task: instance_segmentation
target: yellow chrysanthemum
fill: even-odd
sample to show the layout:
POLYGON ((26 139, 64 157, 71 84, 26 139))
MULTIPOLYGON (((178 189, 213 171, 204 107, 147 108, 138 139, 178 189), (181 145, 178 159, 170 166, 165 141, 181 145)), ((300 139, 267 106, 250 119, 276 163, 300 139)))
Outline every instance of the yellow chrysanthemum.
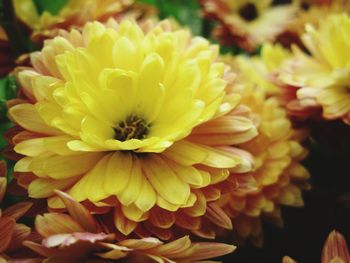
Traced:
POLYGON ((293 20, 293 22, 288 26, 288 30, 290 30, 300 36, 305 33, 305 24, 311 24, 316 27, 318 27, 320 21, 321 21, 326 17, 332 14, 340 13, 345 12, 350 12, 350 6, 348 0, 311 0, 307 1, 303 0, 303 1, 299 0, 300 9, 298 13, 297 19, 293 20))
POLYGON ((124 11, 133 4, 133 0, 105 0, 101 1, 95 0, 69 0, 63 7, 57 15, 53 15, 47 11, 45 11, 39 15, 37 11, 33 0, 14 0, 15 11, 20 20, 24 22, 27 26, 33 30, 32 37, 35 41, 41 41, 44 39, 51 38, 57 35, 59 29, 68 29, 80 27, 90 21, 105 21, 109 18, 118 14, 124 11))
POLYGON ((305 25, 310 24, 317 28, 320 21, 324 20, 328 16, 334 14, 340 14, 345 12, 350 13, 350 6, 348 0, 295 0, 295 4, 298 8, 298 11, 295 19, 294 19, 289 23, 284 32, 277 37, 277 42, 283 44, 284 46, 289 48, 293 45, 297 45, 302 48, 305 48, 301 40, 301 36, 305 33, 305 25))
POLYGON ((286 111, 280 107, 277 99, 273 97, 267 98, 264 90, 256 79, 252 74, 253 69, 247 70, 247 65, 244 67, 240 67, 239 80, 245 87, 242 93, 244 103, 250 107, 252 111, 256 116, 259 134, 252 140, 241 145, 240 148, 253 154, 255 161, 255 169, 245 175, 252 177, 255 182, 256 189, 249 192, 234 192, 225 194, 219 202, 225 213, 231 217, 233 221, 234 229, 240 238, 245 239, 249 237, 257 244, 261 244, 262 239, 261 218, 267 218, 272 220, 277 224, 281 224, 280 206, 284 205, 293 206, 303 206, 301 191, 304 187, 308 187, 306 180, 309 176, 307 170, 298 162, 306 156, 306 151, 299 142, 304 135, 302 131, 293 130, 291 123, 286 116, 286 111))
MULTIPOLYGON (((236 60, 237 64, 236 66, 238 71, 243 71, 248 74, 251 79, 250 81, 254 83, 260 87, 266 92, 267 96, 276 95, 280 95, 280 89, 276 83, 276 75, 279 69, 284 62, 289 59, 292 55, 289 51, 285 49, 279 44, 274 45, 268 44, 264 44, 261 49, 261 54, 258 56, 249 57, 245 56, 238 56, 236 60)), ((227 60, 228 62, 233 59, 228 55, 227 60)))
POLYGON ((266 41, 274 41, 277 36, 284 31, 289 24, 294 19, 297 9, 296 5, 292 4, 284 5, 272 5, 272 0, 237 0, 233 1, 229 0, 201 0, 204 13, 208 18, 213 18, 219 21, 220 25, 217 28, 214 34, 218 36, 220 40, 227 44, 235 44, 249 51, 254 51, 257 47, 259 45, 266 41))
MULTIPOLYGON (((272 45, 270 44, 264 44, 262 47, 260 56, 247 57, 245 56, 239 56, 236 58, 237 63, 236 67, 247 74, 249 74, 250 82, 251 82, 263 89, 267 97, 274 96, 278 98, 280 104, 287 110, 288 116, 295 118, 299 120, 308 118, 311 116, 319 114, 317 109, 307 107, 307 108, 301 106, 297 98, 297 94, 298 87, 286 84, 280 81, 278 77, 281 67, 293 57, 292 52, 284 48, 279 44, 272 45)), ((231 58, 229 56, 227 60, 228 62, 231 58)))
POLYGON ((124 234, 128 234, 136 228, 138 223, 149 218, 152 224, 168 228, 183 218, 173 215, 180 210, 190 218, 205 214, 207 201, 216 200, 220 197, 220 183, 229 178, 229 171, 244 172, 251 170, 253 165, 249 153, 236 149, 233 145, 248 141, 258 134, 250 116, 240 114, 239 96, 231 85, 233 75, 223 63, 217 62, 218 48, 201 37, 192 38, 188 30, 171 31, 170 24, 165 21, 144 33, 136 22, 125 20, 119 24, 111 20, 107 26, 96 22, 87 24, 81 33, 75 30, 46 42, 42 51, 31 54, 33 68, 19 69, 18 79, 28 100, 9 109, 9 117, 25 130, 13 136, 11 142, 15 144, 14 151, 25 156, 14 165, 19 183, 28 188, 29 196, 35 198, 48 198, 49 207, 58 208, 63 206, 53 189, 64 190, 79 202, 88 202, 97 209, 114 208, 117 228, 124 234), (169 214, 165 223, 159 216, 162 211, 169 214))
POLYGON ((327 119, 343 119, 345 123, 350 123, 350 50, 350 43, 348 39, 350 32, 350 16, 343 14, 339 15, 333 15, 320 22, 319 28, 317 29, 310 25, 305 26, 307 33, 303 35, 303 43, 311 54, 306 54, 298 49, 295 49, 295 56, 287 66, 281 70, 280 79, 287 84, 298 87, 297 96, 301 106, 306 107, 321 107, 323 111, 323 117, 327 119))

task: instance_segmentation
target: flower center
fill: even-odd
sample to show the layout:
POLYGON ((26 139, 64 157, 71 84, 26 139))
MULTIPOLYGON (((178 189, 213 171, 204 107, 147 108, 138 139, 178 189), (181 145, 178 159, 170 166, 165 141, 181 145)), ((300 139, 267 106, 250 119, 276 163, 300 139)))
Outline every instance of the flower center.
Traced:
POLYGON ((301 4, 301 8, 306 11, 310 9, 310 4, 306 2, 302 2, 301 4))
POLYGON ((126 141, 132 139, 143 139, 148 134, 149 128, 149 127, 143 119, 136 115, 132 114, 132 115, 128 116, 124 121, 120 122, 116 128, 114 128, 115 134, 115 139, 121 141, 126 141))
POLYGON ((241 6, 238 12, 241 17, 245 20, 247 21, 251 21, 257 18, 258 16, 258 11, 255 5, 255 4, 249 2, 242 6, 241 6))

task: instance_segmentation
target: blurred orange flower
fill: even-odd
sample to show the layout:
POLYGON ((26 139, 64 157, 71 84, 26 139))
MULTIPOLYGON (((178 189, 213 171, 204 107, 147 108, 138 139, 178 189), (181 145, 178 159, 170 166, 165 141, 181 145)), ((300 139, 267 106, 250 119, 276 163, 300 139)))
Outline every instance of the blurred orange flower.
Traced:
POLYGON ((100 260, 97 262, 108 262, 112 261, 133 262, 198 262, 230 253, 235 250, 235 246, 218 243, 192 243, 188 236, 166 243, 164 243, 158 239, 150 237, 138 239, 128 239, 122 238, 115 233, 116 229, 112 224, 111 226, 104 224, 99 215, 93 215, 83 206, 66 194, 62 192, 56 192, 65 204, 69 214, 59 213, 50 213, 36 216, 35 225, 37 231, 43 238, 41 245, 31 241, 26 241, 24 244, 51 262, 81 262, 84 260, 100 260))
MULTIPOLYGON (((18 250, 22 248, 22 242, 27 239, 31 233, 31 228, 23 224, 15 223, 21 217, 28 211, 32 204, 28 202, 20 202, 3 210, 0 207, 0 262, 7 262, 8 259, 11 259, 18 250)), ((7 168, 5 162, 1 160, 0 165, 0 204, 1 204, 5 196, 7 184, 7 168)))

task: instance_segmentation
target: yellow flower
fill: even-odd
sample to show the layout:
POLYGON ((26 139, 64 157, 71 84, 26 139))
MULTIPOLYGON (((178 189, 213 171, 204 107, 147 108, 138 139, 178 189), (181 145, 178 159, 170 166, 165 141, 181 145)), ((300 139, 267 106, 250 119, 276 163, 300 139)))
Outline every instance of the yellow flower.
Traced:
POLYGON ((238 82, 245 86, 242 93, 244 104, 250 107, 255 116, 258 127, 259 135, 252 140, 246 143, 241 144, 240 148, 253 154, 255 161, 255 169, 244 176, 251 179, 255 184, 255 188, 250 191, 237 191, 225 194, 219 202, 226 214, 232 218, 234 230, 241 239, 251 238, 254 243, 261 246, 262 240, 261 218, 266 218, 271 220, 276 224, 281 225, 282 221, 279 208, 283 205, 294 206, 298 207, 303 205, 301 192, 303 188, 308 188, 306 181, 309 177, 309 173, 299 162, 306 156, 307 152, 299 142, 305 137, 305 132, 294 130, 291 123, 287 117, 286 112, 279 104, 277 98, 273 97, 267 98, 264 88, 259 85, 260 84, 252 74, 252 69, 247 70, 247 67, 239 67, 239 61, 238 66, 240 70, 238 82))
POLYGON ((254 51, 261 43, 268 41, 274 41, 277 36, 282 33, 295 16, 297 8, 294 4, 282 5, 276 6, 272 5, 272 0, 237 0, 233 1, 229 0, 201 0, 204 14, 209 18, 217 20, 219 22, 219 26, 214 33, 224 44, 234 44, 249 51, 254 51))
POLYGON ((301 40, 301 36, 305 33, 305 25, 310 24, 317 28, 320 21, 324 20, 328 16, 333 14, 350 13, 350 6, 347 0, 295 0, 295 4, 298 8, 296 18, 291 21, 284 32, 277 37, 277 42, 283 44, 283 46, 290 48, 293 45, 297 45, 301 47, 301 48, 305 48, 301 40))
POLYGON ((297 97, 301 106, 308 107, 321 108, 323 112, 323 117, 327 119, 343 119, 344 122, 350 123, 350 50, 350 44, 347 37, 350 33, 350 16, 343 14, 338 15, 332 15, 321 21, 318 30, 310 25, 306 25, 306 33, 302 38, 304 43, 311 55, 305 53, 295 48, 294 57, 281 71, 280 78, 286 84, 298 87, 297 97))
POLYGON ((235 246, 219 243, 208 242, 192 243, 188 236, 183 237, 165 244, 157 238, 147 237, 139 239, 120 239, 116 233, 106 225, 102 224, 98 215, 91 215, 88 210, 69 196, 59 191, 60 197, 67 206, 69 214, 57 213, 47 213, 43 215, 37 215, 35 222, 35 227, 37 231, 43 239, 41 244, 26 240, 25 245, 30 248, 42 257, 49 261, 64 262, 82 262, 88 259, 97 258, 101 262, 128 262, 132 263, 139 262, 205 262, 203 260, 221 256, 230 253, 235 250, 235 246))
POLYGON ((105 0, 101 1, 95 0, 69 0, 62 8, 57 15, 53 15, 46 11, 39 15, 33 0, 14 0, 15 11, 20 20, 24 22, 27 26, 33 30, 32 37, 34 41, 40 42, 45 39, 55 37, 60 29, 65 29, 67 30, 73 28, 81 27, 86 23, 90 21, 105 21, 109 18, 125 11, 129 6, 133 4, 133 0, 105 0))
POLYGON ((55 194, 54 189, 64 190, 79 202, 84 202, 97 212, 104 213, 114 209, 117 229, 125 234, 129 234, 137 227, 138 223, 150 219, 152 232, 157 232, 152 225, 167 229, 176 224, 189 225, 190 219, 183 223, 183 217, 175 215, 178 211, 190 218, 205 214, 207 200, 217 200, 220 196, 220 183, 228 183, 229 171, 246 172, 252 169, 253 164, 249 153, 237 150, 234 145, 248 141, 257 135, 255 125, 248 115, 239 114, 240 98, 231 84, 233 75, 223 63, 217 62, 218 47, 199 37, 192 38, 188 30, 171 31, 170 24, 166 21, 156 25, 149 32, 143 32, 136 22, 125 20, 119 24, 111 20, 107 26, 96 22, 87 24, 81 33, 75 30, 46 42, 43 51, 31 54, 33 68, 19 69, 18 79, 28 100, 9 109, 9 117, 23 129, 10 140, 15 145, 14 151, 25 156, 14 165, 21 185, 28 188, 29 196, 35 198, 47 198, 50 208, 60 208, 64 205, 55 194), (169 215, 164 220, 158 215, 169 215))

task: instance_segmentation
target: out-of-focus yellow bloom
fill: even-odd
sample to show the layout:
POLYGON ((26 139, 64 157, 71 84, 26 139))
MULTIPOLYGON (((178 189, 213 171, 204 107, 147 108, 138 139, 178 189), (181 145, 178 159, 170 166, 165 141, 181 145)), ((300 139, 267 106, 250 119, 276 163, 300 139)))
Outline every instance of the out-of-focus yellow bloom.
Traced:
POLYGON ((294 51, 294 58, 281 70, 280 79, 286 84, 300 88, 296 92, 300 107, 309 108, 321 108, 323 113, 323 117, 327 119, 343 119, 344 122, 350 123, 350 43, 348 39, 350 32, 350 17, 344 14, 330 16, 326 19, 321 21, 318 29, 310 25, 306 25, 306 33, 302 38, 304 44, 311 55, 305 53, 297 48, 294 51))
POLYGON ((249 106, 255 115, 259 133, 257 137, 246 143, 241 144, 240 148, 253 154, 255 161, 255 169, 245 175, 250 176, 255 183, 256 189, 249 192, 235 192, 224 195, 219 202, 220 202, 223 209, 233 220, 234 229, 240 238, 245 239, 249 237, 259 246, 262 240, 261 218, 268 219, 278 225, 282 225, 282 219, 280 213, 280 207, 284 205, 297 207, 303 206, 302 193, 302 189, 309 187, 306 181, 310 175, 300 162, 306 156, 307 152, 300 143, 305 136, 305 132, 294 130, 291 123, 287 117, 286 112, 280 105, 276 97, 267 98, 265 90, 256 79, 255 74, 257 73, 252 74, 253 68, 249 69, 247 64, 243 67, 238 66, 242 63, 237 62, 240 76, 238 80, 244 88, 242 91, 243 103, 249 106))
POLYGON ((85 260, 94 258, 100 262, 129 262, 131 263, 140 262, 215 262, 213 261, 201 261, 208 259, 224 255, 230 253, 235 250, 235 246, 219 243, 206 242, 196 243, 192 243, 188 236, 183 237, 167 243, 164 243, 158 239, 150 237, 138 239, 126 239, 120 240, 117 234, 107 225, 102 224, 99 215, 91 215, 87 209, 69 196, 63 193, 58 192, 61 198, 66 205, 69 214, 57 213, 49 213, 37 216, 35 222, 35 227, 37 231, 43 238, 41 244, 29 241, 25 241, 25 245, 30 248, 44 258, 51 262, 85 262, 85 260))
POLYGON ((299 1, 300 8, 298 14, 297 19, 293 20, 288 27, 288 30, 295 32, 298 36, 302 36, 305 32, 305 24, 311 24, 317 28, 320 22, 328 16, 332 14, 338 14, 346 12, 350 12, 350 6, 348 0, 331 0, 333 1, 328 0, 322 1, 324 0, 311 0, 307 1, 303 0, 304 1, 299 1))
POLYGON ((107 26, 96 22, 87 24, 81 32, 74 30, 46 42, 42 51, 31 54, 32 68, 18 69, 18 80, 28 100, 10 108, 9 115, 13 121, 24 129, 13 136, 11 143, 15 144, 14 151, 24 156, 15 166, 19 183, 28 189, 30 198, 47 198, 50 208, 59 208, 64 206, 55 193, 54 188, 65 191, 78 201, 87 203, 94 209, 104 214, 114 208, 115 225, 121 233, 130 234, 142 220, 149 222, 148 228, 155 234, 176 225, 199 229, 198 220, 193 223, 183 218, 196 218, 206 213, 207 201, 217 200, 221 195, 220 184, 230 184, 229 177, 230 170, 239 173, 249 172, 253 166, 250 154, 233 146, 248 141, 257 135, 256 127, 249 115, 241 113, 240 97, 232 85, 232 73, 224 63, 217 62, 218 48, 201 37, 192 38, 188 30, 172 31, 168 21, 157 24, 147 32, 143 32, 136 22, 125 20, 119 24, 111 20, 107 26))
POLYGON ((34 4, 33 0, 14 0, 15 10, 20 20, 33 30, 32 35, 32 39, 37 42, 40 42, 45 39, 51 38, 57 35, 59 30, 62 29, 69 30, 69 29, 82 27, 86 23, 90 21, 95 21, 106 22, 110 17, 117 18, 121 16, 126 17, 132 17, 136 19, 141 17, 143 19, 156 14, 155 9, 148 5, 136 3, 132 0, 69 0, 65 6, 61 9, 57 15, 53 15, 46 11, 39 15, 34 4))
MULTIPOLYGON (((244 72, 245 75, 249 74, 250 81, 256 85, 260 87, 266 92, 267 96, 274 96, 280 94, 280 89, 276 82, 276 76, 281 66, 284 62, 292 57, 292 54, 288 50, 277 44, 273 45, 267 43, 262 46, 260 55, 251 57, 243 56, 238 56, 236 60, 237 62, 237 70, 244 72)), ((228 56, 227 61, 232 60, 232 57, 228 56)))
MULTIPOLYGON (((25 225, 16 223, 17 220, 21 217, 28 211, 32 204, 28 202, 21 202, 2 210, 0 207, 0 262, 6 262, 13 257, 17 252, 17 256, 22 256, 18 254, 22 246, 22 242, 28 238, 31 233, 31 229, 25 225)), ((2 202, 6 192, 7 182, 7 168, 5 162, 1 160, 0 165, 0 206, 2 202)))
POLYGON ((217 20, 219 24, 214 33, 224 44, 234 44, 249 51, 254 51, 261 43, 268 41, 274 41, 277 36, 283 32, 295 17, 297 10, 297 6, 293 3, 286 5, 280 5, 276 6, 272 5, 272 0, 237 0, 233 1, 229 0, 201 0, 204 14, 207 18, 217 20))

